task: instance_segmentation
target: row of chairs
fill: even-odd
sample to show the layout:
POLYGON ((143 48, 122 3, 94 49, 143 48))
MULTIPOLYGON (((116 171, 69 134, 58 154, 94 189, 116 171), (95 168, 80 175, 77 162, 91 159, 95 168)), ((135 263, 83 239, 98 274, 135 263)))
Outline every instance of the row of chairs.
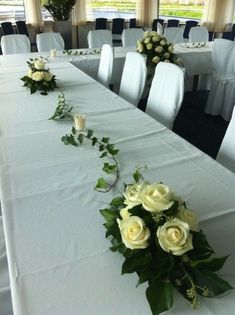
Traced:
MULTIPOLYGON (((115 34, 116 33, 118 32, 120 35, 125 26, 125 19, 121 18, 115 18, 113 19, 112 20, 112 30, 115 34)), ((95 29, 107 29, 108 25, 108 19, 106 18, 96 18, 95 21, 95 29)), ((136 22, 136 18, 132 18, 130 19, 129 20, 129 28, 135 28, 137 27, 136 22)))
MULTIPOLYGON (((8 35, 15 34, 15 32, 13 26, 11 22, 2 22, 1 25, 2 34, 4 35, 8 35)), ((17 21, 15 22, 16 26, 16 29, 18 34, 23 34, 29 37, 29 35, 27 27, 25 21, 17 21)))
MULTIPOLYGON (((31 47, 29 39, 26 35, 20 34, 11 34, 13 35, 8 35, 2 36, 1 41, 1 47, 3 55, 9 54, 20 53, 27 53, 31 52, 31 47)), ((38 52, 42 52, 49 51, 53 48, 59 50, 64 50, 65 46, 64 40, 63 39, 60 33, 50 32, 45 32, 47 33, 43 33, 37 34, 36 39, 36 43, 38 51, 38 52)))

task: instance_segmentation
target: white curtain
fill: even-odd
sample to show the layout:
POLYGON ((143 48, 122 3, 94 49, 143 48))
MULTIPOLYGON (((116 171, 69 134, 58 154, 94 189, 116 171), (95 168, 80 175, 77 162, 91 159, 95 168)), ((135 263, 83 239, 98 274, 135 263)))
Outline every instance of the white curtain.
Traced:
POLYGON ((208 30, 216 32, 221 32, 225 31, 226 24, 228 23, 232 23, 234 14, 235 2, 234 0, 207 0, 205 4, 204 15, 203 13, 202 24, 205 25, 208 29, 208 30))
POLYGON ((25 9, 26 17, 26 22, 30 24, 36 28, 40 28, 43 24, 41 13, 41 7, 40 0, 24 0, 25 9))
POLYGON ((138 25, 147 27, 151 27, 153 19, 157 18, 158 14, 159 1, 157 0, 136 0, 136 17, 138 25))
POLYGON ((72 24, 75 25, 79 25, 81 23, 85 22, 87 19, 86 14, 86 10, 87 0, 77 0, 77 1, 72 11, 72 24))

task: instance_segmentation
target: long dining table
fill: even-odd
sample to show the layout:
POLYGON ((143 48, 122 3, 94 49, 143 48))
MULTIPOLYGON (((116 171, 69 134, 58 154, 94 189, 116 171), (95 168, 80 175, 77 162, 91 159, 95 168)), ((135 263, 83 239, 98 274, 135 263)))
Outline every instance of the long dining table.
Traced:
MULTIPOLYGON (((120 255, 109 250, 109 240, 105 239, 105 231, 99 209, 105 208, 113 197, 121 194, 123 183, 132 182, 132 174, 137 165, 148 166, 143 175, 151 182, 162 182, 174 189, 187 203, 188 207, 195 210, 208 238, 218 255, 233 253, 220 273, 235 286, 235 252, 234 248, 235 208, 235 174, 230 171, 177 135, 103 86, 67 61, 50 63, 50 69, 56 76, 58 86, 64 93, 67 103, 73 107, 73 113, 82 113, 86 115, 87 127, 93 130, 97 137, 110 137, 110 141, 120 150, 117 158, 120 170, 119 180, 115 188, 105 195, 94 190, 95 181, 102 175, 102 162, 98 151, 86 142, 79 147, 65 146, 60 138, 71 130, 72 121, 53 121, 48 119, 54 113, 58 100, 59 90, 51 92, 46 96, 36 93, 32 95, 23 87, 20 79, 27 71, 26 63, 2 67, 0 73, 0 196, 9 269, 11 292, 14 315, 151 315, 145 295, 145 285, 136 288, 137 276, 133 274, 121 276, 121 266, 123 259, 120 255)), ((205 315, 233 315, 235 307, 235 292, 233 291, 223 297, 205 300, 196 314, 205 315)), ((176 302, 169 314, 187 315, 196 313, 177 295, 176 302)))

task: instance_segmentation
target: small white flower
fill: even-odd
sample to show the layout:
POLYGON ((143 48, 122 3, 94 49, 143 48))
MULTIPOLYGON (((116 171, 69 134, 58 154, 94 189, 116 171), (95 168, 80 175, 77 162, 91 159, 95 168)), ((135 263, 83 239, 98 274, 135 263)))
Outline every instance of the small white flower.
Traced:
POLYGON ((145 31, 143 37, 144 35, 144 39, 145 38, 150 36, 150 32, 149 31, 145 31))
POLYGON ((156 64, 159 63, 160 59, 158 56, 155 56, 152 60, 152 62, 156 64))
POLYGON ((162 39, 160 42, 161 47, 162 46, 166 45, 166 40, 162 39))
POLYGON ((170 58, 170 55, 167 51, 164 55, 165 58, 168 59, 170 58))
POLYGON ((147 44, 150 42, 150 38, 145 38, 144 43, 147 44))
POLYGON ((161 53, 163 51, 163 47, 161 46, 159 46, 155 48, 155 50, 157 53, 161 53))
POLYGON ((137 47, 137 51, 141 53, 142 51, 143 53, 143 49, 144 49, 142 44, 139 44, 137 47))
POLYGON ((150 42, 149 44, 147 44, 146 48, 148 49, 146 50, 151 50, 153 46, 152 42, 151 44, 150 42))

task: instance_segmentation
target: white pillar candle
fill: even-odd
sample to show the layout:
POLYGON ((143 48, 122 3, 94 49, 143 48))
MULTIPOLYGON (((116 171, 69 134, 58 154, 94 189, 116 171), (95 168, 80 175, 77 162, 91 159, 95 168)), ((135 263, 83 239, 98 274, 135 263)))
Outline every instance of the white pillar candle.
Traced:
POLYGON ((81 131, 85 129, 86 119, 85 115, 81 114, 78 114, 74 115, 74 120, 75 128, 79 131, 81 131))
POLYGON ((56 57, 56 49, 51 49, 50 52, 51 57, 54 57, 52 58, 56 57))

